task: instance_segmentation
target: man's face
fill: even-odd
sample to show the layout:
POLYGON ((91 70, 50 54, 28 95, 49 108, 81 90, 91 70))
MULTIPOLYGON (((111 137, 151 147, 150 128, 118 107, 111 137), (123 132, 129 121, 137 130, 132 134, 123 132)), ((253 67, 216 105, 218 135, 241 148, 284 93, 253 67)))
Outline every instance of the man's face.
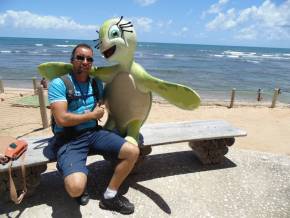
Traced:
POLYGON ((73 72, 80 75, 81 74, 86 74, 88 75, 90 70, 92 66, 93 60, 93 53, 91 49, 83 47, 80 47, 76 49, 72 62, 71 62, 73 66, 73 72))

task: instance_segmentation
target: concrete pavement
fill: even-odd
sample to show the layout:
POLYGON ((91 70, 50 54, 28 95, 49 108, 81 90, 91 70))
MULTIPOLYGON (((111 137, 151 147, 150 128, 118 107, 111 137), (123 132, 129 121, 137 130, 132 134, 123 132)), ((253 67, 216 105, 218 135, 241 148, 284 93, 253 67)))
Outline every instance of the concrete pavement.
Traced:
MULTIPOLYGON (((129 200, 135 204, 135 213, 127 217, 239 217, 290 217, 290 156, 280 155, 231 148, 223 164, 212 166, 203 166, 196 158, 186 144, 173 144, 153 148, 153 152, 141 166, 138 173, 130 176, 122 187, 121 191, 129 200)), ((119 213, 101 210, 98 205, 101 195, 105 189, 112 173, 112 169, 109 163, 105 161, 99 156, 89 157, 88 163, 90 171, 89 180, 89 192, 92 198, 88 205, 80 207, 75 201, 69 198, 64 189, 62 179, 57 172, 48 172, 43 174, 41 183, 32 197, 25 199, 19 206, 12 203, 0 204, 0 217, 62 217, 120 217, 119 213)))

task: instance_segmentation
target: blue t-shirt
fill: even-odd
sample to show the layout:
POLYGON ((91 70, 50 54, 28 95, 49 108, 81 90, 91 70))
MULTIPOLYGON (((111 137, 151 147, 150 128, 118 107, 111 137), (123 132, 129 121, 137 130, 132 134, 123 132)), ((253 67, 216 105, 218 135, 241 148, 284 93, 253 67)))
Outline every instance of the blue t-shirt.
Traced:
MULTIPOLYGON (((76 96, 68 105, 68 112, 78 114, 82 114, 89 110, 92 111, 96 103, 93 94, 92 81, 91 77, 88 82, 84 83, 77 82, 72 76, 73 75, 69 74, 69 79, 73 82, 75 95, 76 96)), ((66 86, 61 78, 55 78, 50 82, 48 90, 48 99, 50 104, 56 102, 63 101, 67 102, 66 93, 66 86)), ((79 131, 86 128, 96 127, 96 120, 92 120, 80 124, 76 126, 74 126, 74 130, 79 131)), ((101 81, 97 79, 97 83, 99 95, 98 98, 102 100, 103 94, 103 85, 101 81)), ((54 130, 55 134, 63 131, 63 127, 56 124, 54 130)))

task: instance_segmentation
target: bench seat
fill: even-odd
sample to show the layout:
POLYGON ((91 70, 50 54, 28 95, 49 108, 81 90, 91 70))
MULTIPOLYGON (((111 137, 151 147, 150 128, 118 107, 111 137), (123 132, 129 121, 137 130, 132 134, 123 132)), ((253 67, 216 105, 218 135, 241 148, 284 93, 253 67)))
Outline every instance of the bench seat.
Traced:
MULTIPOLYGON (((234 137, 246 136, 247 133, 245 131, 238 128, 234 127, 227 122, 222 120, 208 120, 206 121, 196 121, 176 122, 164 123, 148 124, 144 125, 141 129, 141 133, 144 139, 144 146, 156 146, 166 144, 176 143, 183 142, 201 142, 219 139, 236 138, 234 137)), ((28 143, 28 149, 26 153, 25 166, 29 167, 46 164, 55 161, 55 157, 52 151, 52 146, 50 146, 51 137, 29 137, 24 138, 28 143)), ((21 160, 16 160, 13 164, 13 168, 18 168, 21 164, 21 160)), ((8 170, 8 165, 0 165, 0 173, 8 170)))

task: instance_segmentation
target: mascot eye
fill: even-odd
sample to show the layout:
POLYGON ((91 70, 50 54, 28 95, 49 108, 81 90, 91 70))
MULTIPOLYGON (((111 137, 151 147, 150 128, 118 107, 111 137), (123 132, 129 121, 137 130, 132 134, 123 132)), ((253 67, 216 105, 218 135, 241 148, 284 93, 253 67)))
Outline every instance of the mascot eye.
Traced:
POLYGON ((112 25, 114 26, 110 27, 109 32, 109 39, 113 39, 116 38, 121 37, 121 32, 117 25, 112 25))

